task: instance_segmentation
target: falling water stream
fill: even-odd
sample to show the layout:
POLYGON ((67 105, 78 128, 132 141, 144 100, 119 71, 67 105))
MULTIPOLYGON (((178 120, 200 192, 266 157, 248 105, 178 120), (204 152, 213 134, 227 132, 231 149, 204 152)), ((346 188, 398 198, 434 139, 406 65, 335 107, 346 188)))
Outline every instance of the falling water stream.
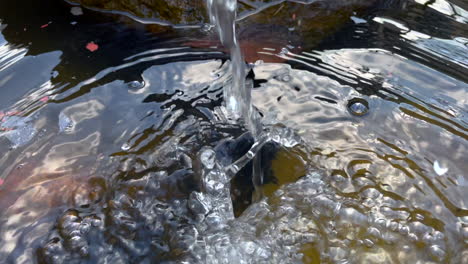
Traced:
POLYGON ((243 118, 250 130, 254 129, 254 125, 251 122, 250 118, 252 110, 250 89, 247 88, 245 84, 245 70, 246 72, 244 61, 237 38, 236 31, 236 24, 237 0, 207 0, 207 4, 209 12, 209 16, 211 21, 215 26, 222 44, 230 51, 232 80, 232 85, 224 88, 224 94, 226 103, 226 107, 230 114, 236 119, 243 118))
MULTIPOLYGON (((232 80, 231 84, 224 87, 224 97, 227 111, 231 117, 238 121, 243 121, 248 131, 252 133, 253 137, 258 140, 259 134, 261 131, 261 124, 258 114, 253 110, 253 106, 251 100, 251 89, 245 82, 246 69, 244 60, 237 37, 236 30, 237 6, 237 0, 207 0, 207 4, 210 20, 215 26, 222 44, 230 51, 230 56, 231 60, 230 71, 232 76, 232 80)), ((253 165, 252 172, 253 183, 256 189, 256 201, 261 197, 261 193, 258 188, 263 182, 263 174, 260 159, 253 154, 253 165)))

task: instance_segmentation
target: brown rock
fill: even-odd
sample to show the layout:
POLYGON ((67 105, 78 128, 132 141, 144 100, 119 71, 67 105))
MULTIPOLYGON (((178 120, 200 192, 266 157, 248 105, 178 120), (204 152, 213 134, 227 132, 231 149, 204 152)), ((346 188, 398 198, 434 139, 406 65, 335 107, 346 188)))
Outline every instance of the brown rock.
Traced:
POLYGON ((92 8, 96 8, 111 11, 121 11, 137 17, 153 19, 166 23, 168 22, 175 25, 199 24, 201 22, 207 21, 207 14, 205 6, 205 0, 73 0, 72 2, 79 3, 86 7, 92 8))

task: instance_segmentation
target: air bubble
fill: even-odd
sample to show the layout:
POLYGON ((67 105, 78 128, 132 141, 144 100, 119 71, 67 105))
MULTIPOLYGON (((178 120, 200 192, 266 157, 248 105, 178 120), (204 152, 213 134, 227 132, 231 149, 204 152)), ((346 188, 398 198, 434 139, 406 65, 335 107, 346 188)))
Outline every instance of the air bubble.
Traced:
POLYGON ((388 225, 388 228, 392 231, 396 231, 398 228, 398 223, 394 221, 390 221, 388 225))
POLYGON ((84 246, 80 248, 79 253, 81 256, 87 256, 89 253, 88 247, 86 246, 84 246))
POLYGON ((433 236, 429 233, 426 233, 423 237, 423 239, 422 237, 424 243, 428 244, 428 245, 433 243, 434 241, 435 243, 435 240, 433 236))
POLYGON ((97 227, 101 225, 101 220, 99 219, 93 219, 92 222, 91 222, 94 227, 97 227))
POLYGON ((408 235, 409 231, 409 228, 408 227, 404 225, 400 225, 399 229, 399 233, 403 235, 408 235))
POLYGON ((429 252, 432 258, 435 260, 440 262, 441 261, 445 258, 445 252, 440 246, 436 245, 432 245, 429 249, 429 252))
POLYGON ((407 235, 409 236, 407 237, 411 240, 409 241, 416 242, 418 241, 418 238, 416 234, 412 233, 411 233, 407 235))
POLYGON ((122 145, 121 149, 122 151, 126 151, 130 150, 131 147, 130 144, 126 143, 122 145))
POLYGON ((245 242, 242 244, 242 248, 243 247, 245 252, 250 255, 254 253, 256 248, 257 248, 256 244, 254 242, 248 241, 249 242, 245 242))
POLYGON ((82 223, 80 228, 80 232, 83 234, 85 234, 89 232, 91 227, 89 223, 82 223))
POLYGON ((433 235, 434 239, 440 241, 444 240, 445 236, 442 232, 438 231, 435 231, 433 235))
POLYGON ((77 248, 84 243, 84 241, 82 237, 80 236, 74 236, 69 239, 70 246, 73 248, 77 248))
POLYGON ((144 87, 145 86, 145 82, 144 81, 140 81, 134 80, 136 81, 132 81, 127 84, 129 89, 134 90, 138 90, 144 87))
POLYGON ((386 226, 386 222, 387 222, 386 220, 382 218, 379 218, 375 220, 375 224, 379 227, 381 228, 385 228, 386 226))
POLYGON ((54 238, 53 240, 47 243, 44 247, 44 253, 47 255, 51 255, 61 251, 62 249, 62 247, 60 243, 58 238, 54 238))
POLYGON ((346 259, 348 256, 349 252, 339 247, 330 247, 329 254, 331 259, 339 263, 341 263, 338 261, 346 259))
POLYGON ((374 246, 374 242, 372 240, 368 239, 364 239, 363 242, 363 243, 366 247, 370 248, 374 246))
POLYGON ((208 169, 213 169, 215 165, 215 152, 211 149, 204 149, 200 155, 200 159, 203 165, 208 169))
POLYGON ((381 237, 381 233, 380 232, 377 228, 373 227, 371 227, 368 229, 368 233, 371 237, 372 236, 376 238, 380 238, 381 237))
POLYGON ((363 99, 359 98, 350 99, 347 105, 348 111, 352 114, 356 116, 363 116, 367 114, 369 110, 369 106, 367 101, 363 99))
POLYGON ((467 241, 468 243, 468 226, 463 227, 461 229, 461 233, 466 243, 467 241))
POLYGON ((209 201, 202 193, 198 192, 192 192, 189 199, 188 204, 189 209, 196 215, 206 215, 211 209, 211 205, 210 207, 209 201))
MULTIPOLYGON (((82 233, 81 231, 77 229, 75 229, 71 230, 68 234, 68 237, 79 237, 83 234, 82 233)), ((71 228, 78 228, 79 224, 73 223, 74 224, 69 227, 71 228)))
POLYGON ((291 81, 291 76, 288 74, 284 74, 281 78, 281 79, 283 82, 287 82, 291 81))

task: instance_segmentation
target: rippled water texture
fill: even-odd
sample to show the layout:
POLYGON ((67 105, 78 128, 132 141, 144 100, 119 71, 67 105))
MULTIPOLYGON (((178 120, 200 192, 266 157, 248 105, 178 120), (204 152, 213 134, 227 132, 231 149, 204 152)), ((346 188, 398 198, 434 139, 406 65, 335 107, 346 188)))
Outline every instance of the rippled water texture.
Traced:
POLYGON ((231 86, 229 51, 220 45, 216 31, 208 25, 184 27, 139 23, 124 15, 81 9, 61 1, 18 1, 0 2, 0 263, 188 263, 468 263, 468 51, 468 3, 459 0, 317 1, 239 1, 238 38, 247 64, 245 85, 252 89, 252 101, 264 125, 255 141, 245 128, 228 119, 223 103, 223 89, 231 86), (262 167, 264 180, 252 179, 253 156, 262 167))

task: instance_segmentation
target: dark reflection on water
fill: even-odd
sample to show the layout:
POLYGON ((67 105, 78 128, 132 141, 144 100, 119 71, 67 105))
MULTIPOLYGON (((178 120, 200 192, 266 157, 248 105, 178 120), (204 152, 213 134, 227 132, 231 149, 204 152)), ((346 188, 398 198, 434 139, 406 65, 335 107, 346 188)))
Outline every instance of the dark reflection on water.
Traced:
MULTIPOLYGON (((338 14, 335 20, 320 10, 327 4, 280 3, 240 21, 243 43, 251 69, 247 83, 254 86, 253 99, 266 127, 279 123, 296 131, 304 143, 293 145, 268 144, 260 154, 265 173, 262 190, 267 199, 255 201, 248 167, 232 181, 231 193, 236 219, 230 228, 208 236, 201 225, 193 192, 200 191, 201 160, 196 154, 206 146, 214 147, 227 138, 237 138, 244 130, 226 121, 222 106, 222 88, 229 83, 227 54, 215 47, 214 33, 203 29, 175 29, 153 25, 142 25, 121 16, 85 11, 83 16, 75 16, 70 13, 71 6, 62 1, 5 1, 0 4, 0 161, 0 257, 6 263, 102 263, 106 262, 141 263, 176 261, 229 263, 228 255, 246 263, 293 262, 320 263, 415 263, 419 260, 440 263, 463 263, 468 261, 468 217, 467 150, 468 34, 466 30, 468 6, 464 1, 380 1, 354 9, 338 1, 327 6, 338 14), (276 37, 266 40, 276 30, 262 24, 266 22, 281 26, 276 37), (311 30, 299 27, 301 17, 310 22, 311 30), (294 19, 282 21, 281 13, 294 12, 294 19), (99 45, 94 53, 85 48, 90 41, 99 45), (350 108, 357 101, 366 107, 350 108), (366 110, 365 114, 352 113, 366 110)), ((219 146, 232 161, 251 145, 246 138, 219 146)))

